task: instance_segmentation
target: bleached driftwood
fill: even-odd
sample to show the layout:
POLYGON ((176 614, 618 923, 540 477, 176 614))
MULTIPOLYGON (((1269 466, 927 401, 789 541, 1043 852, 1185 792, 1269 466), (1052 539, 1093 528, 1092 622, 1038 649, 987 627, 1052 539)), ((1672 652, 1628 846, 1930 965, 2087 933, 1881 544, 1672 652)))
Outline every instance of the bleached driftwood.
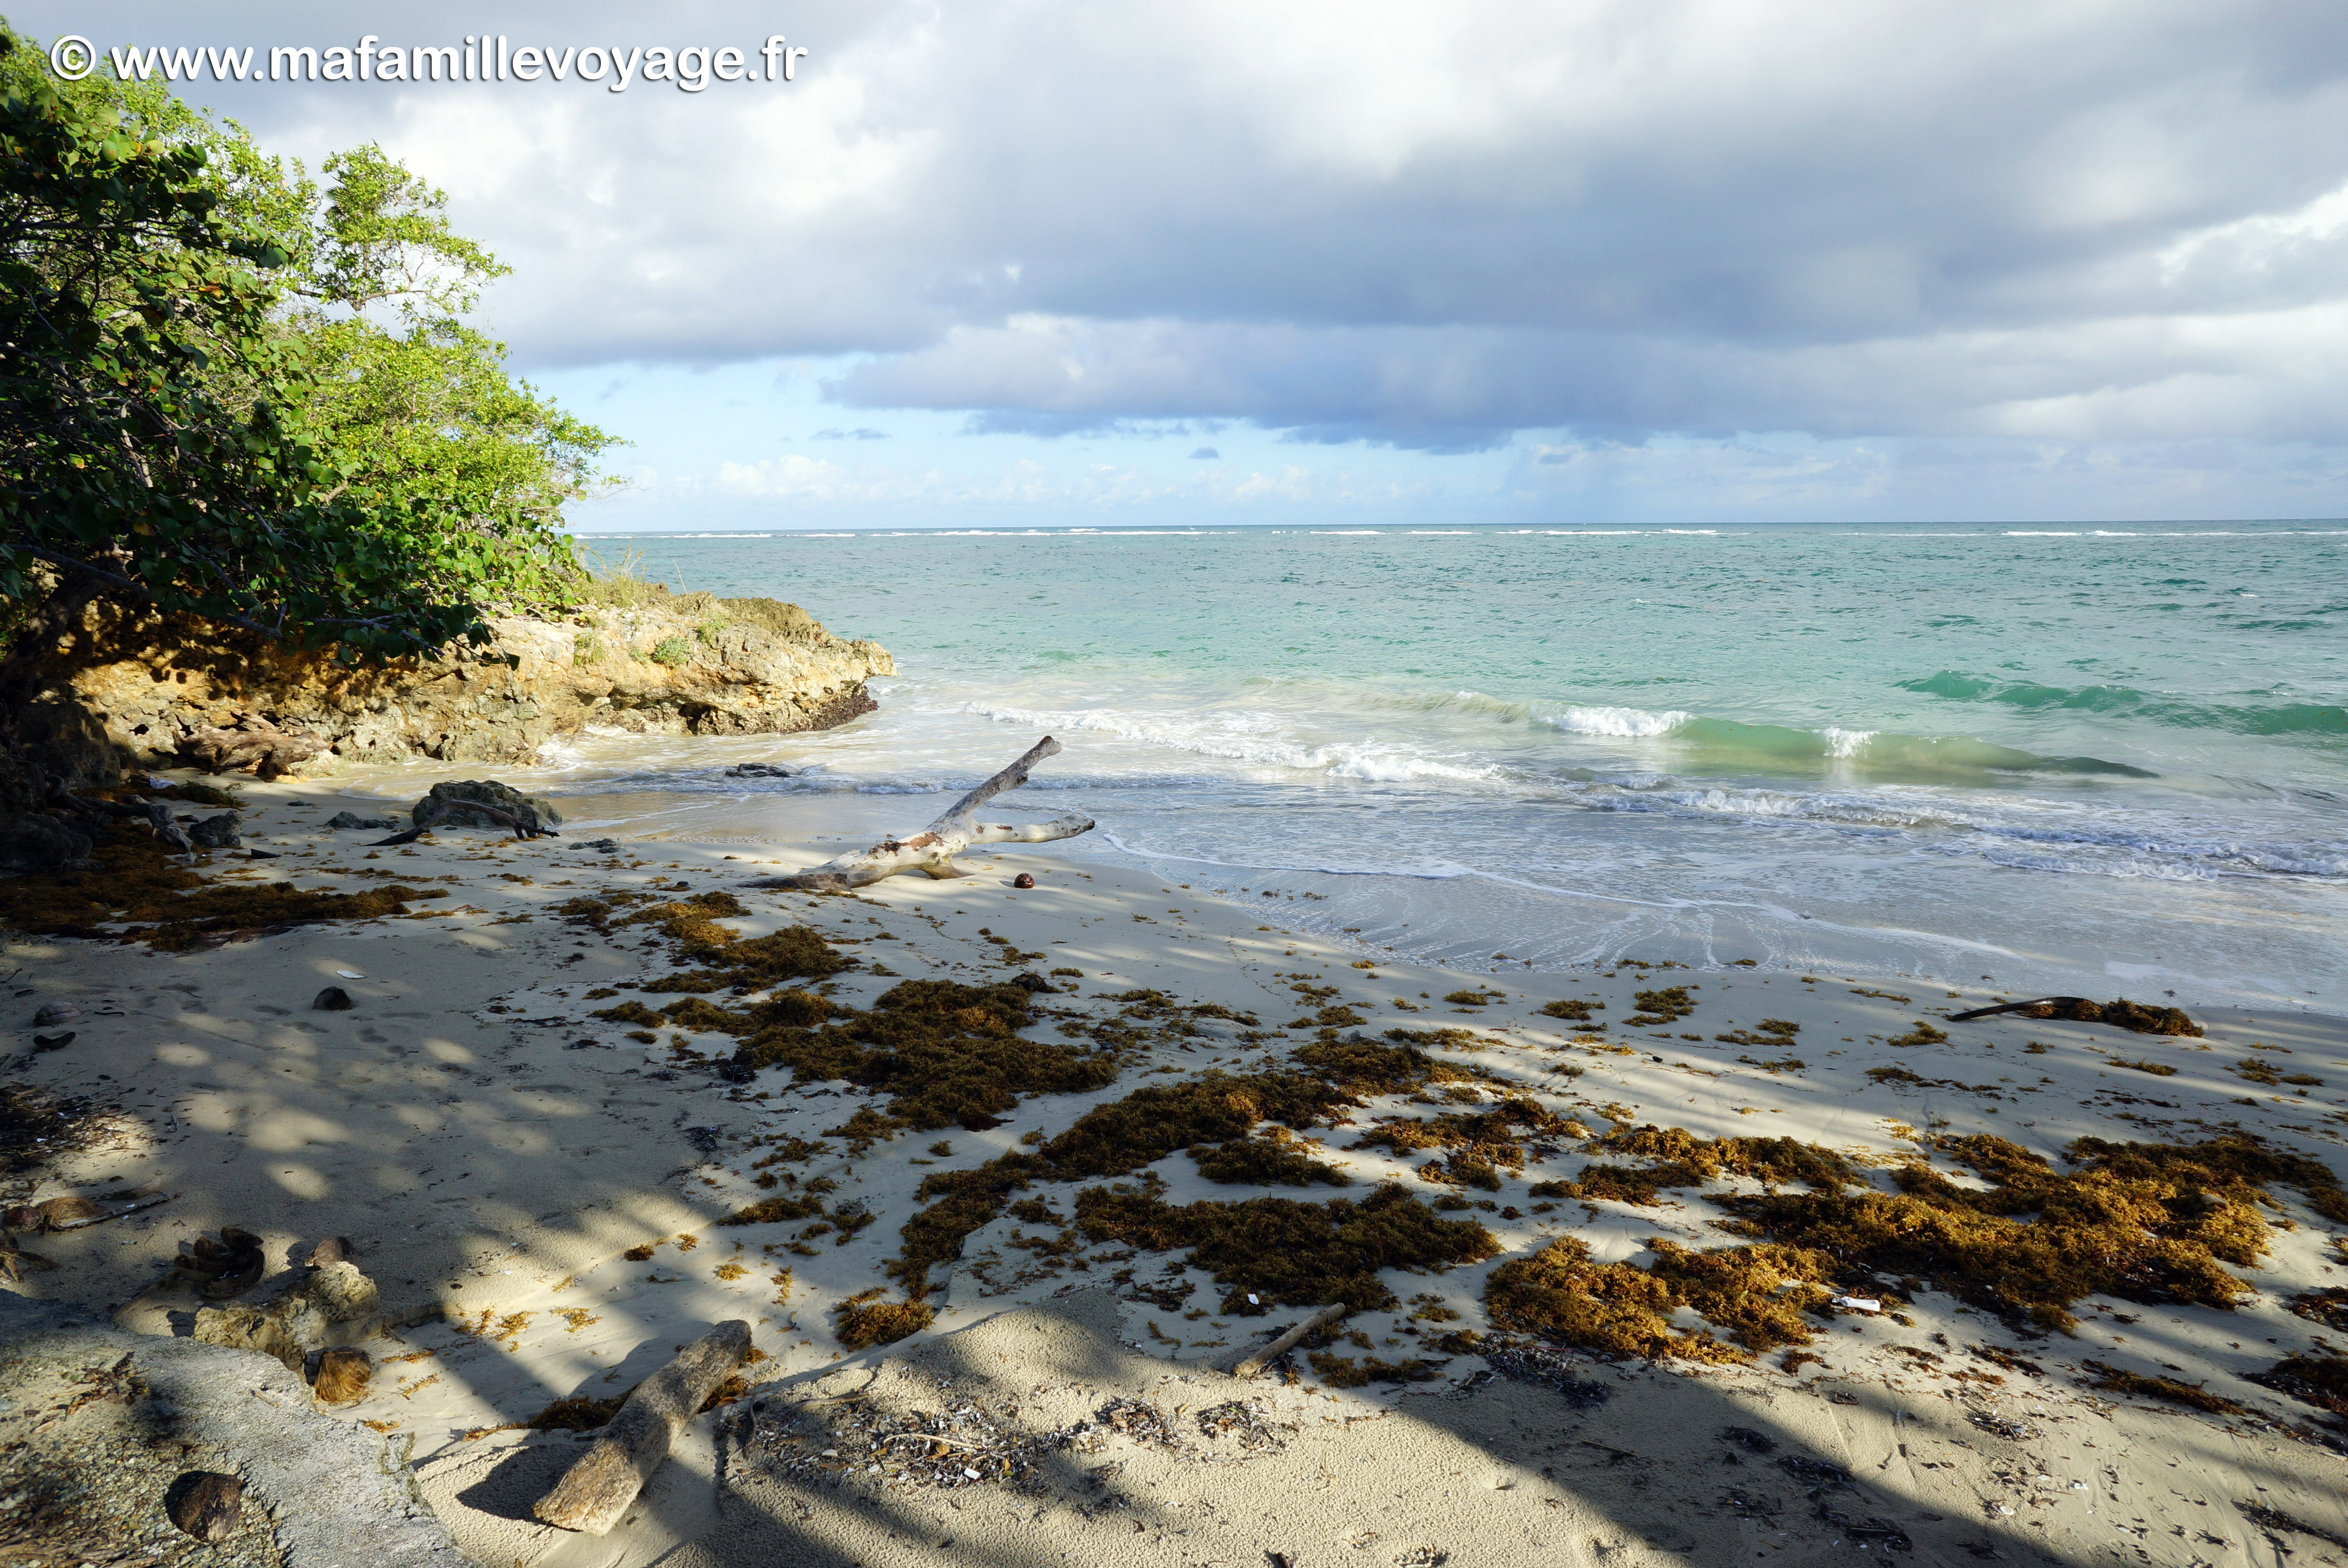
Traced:
POLYGON ((995 795, 1025 783, 1033 765, 1062 750, 1056 739, 1046 736, 1019 759, 978 786, 918 835, 904 840, 891 839, 799 873, 749 882, 749 887, 810 891, 840 890, 867 885, 901 873, 919 871, 940 880, 971 874, 953 864, 953 856, 974 845, 997 843, 1035 843, 1064 839, 1093 829, 1094 820, 1078 815, 1066 815, 1040 825, 980 824, 973 815, 995 795))
POLYGON ((668 1453, 675 1435, 751 1352, 751 1334, 747 1321, 735 1318, 719 1323, 630 1394, 594 1443, 532 1507, 537 1518, 556 1527, 600 1537, 618 1522, 668 1453))
POLYGON ((1251 1378, 1316 1329, 1340 1321, 1349 1315, 1351 1308, 1342 1302, 1325 1307, 1251 1351, 1220 1365, 1220 1369, 1237 1378, 1251 1378))

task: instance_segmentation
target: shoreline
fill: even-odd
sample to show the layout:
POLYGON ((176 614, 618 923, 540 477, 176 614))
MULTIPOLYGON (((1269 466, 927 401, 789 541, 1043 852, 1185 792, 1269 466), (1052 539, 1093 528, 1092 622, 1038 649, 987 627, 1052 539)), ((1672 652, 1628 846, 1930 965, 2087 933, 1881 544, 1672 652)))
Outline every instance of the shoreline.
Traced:
MULTIPOLYGON (((194 1296, 154 1292, 180 1241, 230 1224, 262 1234, 273 1276, 324 1236, 348 1235, 402 1344, 374 1341, 378 1381, 345 1416, 407 1436, 424 1490, 467 1551, 485 1561, 569 1562, 570 1539, 511 1516, 489 1472, 531 1473, 578 1445, 570 1432, 515 1430, 560 1398, 615 1393, 713 1319, 750 1319, 760 1381, 891 1377, 1042 1312, 1035 1381, 1084 1374, 1103 1389, 1205 1376, 1200 1363, 1304 1314, 1217 1312, 1221 1288, 1172 1252, 1046 1235, 1086 1181, 1036 1183, 1048 1221, 997 1213, 931 1275, 935 1323, 901 1344, 855 1350, 839 1342, 835 1308, 875 1286, 899 1300, 887 1271, 923 1178, 1007 1157, 1147 1086, 1265 1071, 1327 1030, 1413 1030, 1465 1095, 1387 1093, 1286 1145, 1353 1178, 1349 1187, 1218 1184, 1180 1152, 1147 1165, 1160 1202, 1359 1199, 1386 1183, 1489 1229, 1497 1253, 1435 1274, 1385 1274, 1398 1306, 1357 1314, 1297 1381, 1236 1386, 1314 1433, 1207 1481, 1163 1445, 1128 1458, 1221 1509, 1215 1527, 1272 1552, 1297 1549, 1236 1522, 1241 1499, 1281 1496, 1289 1467, 1372 1455, 1425 1542, 1382 1532, 1377 1547, 1494 1561, 1543 1532, 1582 1553, 1617 1521, 1653 1553, 1724 1562, 1780 1548, 1828 1553, 1833 1522, 1790 1493, 1776 1516, 1724 1504, 1716 1429, 1757 1399, 1783 1434, 1870 1490, 1831 1513, 1893 1519, 1922 1547, 2010 1537, 2059 1516, 2086 1550, 2090 1517, 2043 1443, 2026 1485, 1981 1416, 2112 1434, 2135 1512, 2204 1518, 2155 1496, 2160 1444, 2181 1442, 2296 1501, 2267 1506, 2345 1536, 2332 1451, 2283 1433, 2322 1430, 2326 1416, 2246 1378, 2325 1337, 2279 1298, 2342 1284, 2325 1222, 2280 1188, 2263 1262, 2235 1268, 2259 1293, 2231 1312, 2088 1297, 2072 1334, 2026 1338, 1950 1295, 1917 1289, 1900 1312, 1829 1315, 1792 1373, 1759 1353, 1709 1369, 1566 1352, 1574 1372, 1632 1402, 1585 1421, 1574 1465, 1623 1439, 1608 1419, 1674 1422, 1669 1450, 1544 1478, 1557 1391, 1500 1377, 1442 1334, 1491 1329, 1483 1295, 1494 1272, 1570 1234, 1602 1266, 1644 1256, 1652 1236, 1709 1248, 1731 1241, 1693 1189, 1639 1202, 1532 1197, 1597 1151, 1556 1135, 1488 1187, 1438 1174, 1426 1150, 1359 1144, 1376 1127, 1519 1097, 1595 1136, 1652 1123, 1701 1139, 1787 1136, 1881 1172, 1941 1138, 2001 1136, 2054 1161, 2076 1137, 2181 1143, 2241 1131, 2343 1172, 2348 1020, 2267 1009, 2197 1011, 2200 1040, 2007 1016, 1944 1028, 1945 1015, 2006 997, 1855 975, 1616 965, 1602 973, 1415 969, 1280 929, 1262 907, 1045 851, 973 856, 962 882, 900 877, 842 897, 743 890, 740 884, 831 852, 639 840, 607 856, 572 837, 517 843, 475 830, 392 851, 321 826, 345 799, 333 780, 248 784, 244 837, 279 858, 211 857, 207 878, 362 889, 388 876, 449 895, 405 917, 317 927, 176 956, 85 942, 7 940, 15 1008, 75 1002, 70 1046, 12 1057, 5 1082, 108 1103, 112 1133, 10 1200, 159 1184, 172 1201, 123 1220, 25 1241, 60 1266, 12 1288, 108 1307, 134 1330, 184 1333, 194 1296), (1056 969, 1036 1019, 1123 1040, 1109 1083, 1019 1099, 994 1127, 904 1131, 863 1149, 828 1130, 890 1096, 844 1081, 794 1085, 784 1066, 732 1085, 713 1071, 737 1044, 724 1032, 597 1019, 678 961, 661 927, 561 912, 578 899, 657 892, 671 899, 732 894, 724 927, 746 940, 801 925, 860 963, 815 984, 837 1008, 864 1009, 907 979, 986 986, 1056 969), (2144 1378, 2195 1382, 2243 1413, 2196 1415, 2078 1388, 2087 1359, 2144 1378), (1439 1507, 1427 1458, 1464 1441, 1510 1477, 1496 1511, 1439 1507), (741 1207, 827 1179, 829 1220, 720 1225, 741 1207), (1882 1471, 1878 1440, 1929 1415, 1941 1458, 1882 1471), (1427 1380, 1344 1386, 1344 1368, 1426 1361, 1427 1380), (1639 994, 1677 989, 1691 1010, 1638 1029, 1639 994), (2266 1059, 2326 1083, 2253 1082, 2236 1065, 2266 1059), (1675 1524, 1634 1493, 1702 1504, 1675 1524), (310 1010, 324 985, 349 990, 350 1011, 310 1010), (1602 1030, 1540 1012, 1579 999, 1602 1030)), ((730 1406, 696 1422, 614 1562, 750 1528, 709 1501, 730 1406)), ((1076 1508, 1022 1535, 993 1508, 986 1537, 1007 1561, 1056 1562, 1105 1525, 1076 1508)), ((870 1513, 929 1506, 932 1492, 851 1506, 837 1488, 811 1537, 852 1543, 870 1513)), ((1171 1513, 1159 1521, 1164 1561, 1183 1558, 1171 1513)), ((2246 1554, 2257 1532, 2239 1516, 2222 1536, 2246 1554)))

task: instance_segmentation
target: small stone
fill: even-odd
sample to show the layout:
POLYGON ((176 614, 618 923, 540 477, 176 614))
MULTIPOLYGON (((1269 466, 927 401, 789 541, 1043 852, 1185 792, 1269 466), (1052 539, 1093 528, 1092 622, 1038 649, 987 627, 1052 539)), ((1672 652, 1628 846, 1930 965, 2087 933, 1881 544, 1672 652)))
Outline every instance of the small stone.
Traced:
POLYGON ((335 1236, 321 1241, 314 1246, 305 1261, 309 1266, 319 1267, 333 1263, 349 1262, 355 1255, 355 1248, 347 1237, 335 1236))
POLYGON ((374 1314, 380 1306, 380 1289, 354 1265, 345 1260, 321 1265, 303 1287, 304 1295, 319 1305, 331 1323, 349 1322, 374 1314))
POLYGON ((362 1398, 372 1378, 373 1361, 365 1350, 355 1348, 336 1348, 323 1352, 312 1390, 320 1404, 344 1404, 362 1398))
POLYGON ((1014 880, 1013 886, 1021 889, 1032 889, 1036 885, 1032 874, 1021 873, 1014 880))
POLYGON ((337 814, 325 824, 328 828, 342 830, 392 830, 399 825, 393 819, 386 817, 364 817, 346 810, 337 814))
POLYGON ((74 1003, 60 1001, 44 1005, 36 1011, 32 1021, 36 1027, 50 1027, 78 1017, 80 1009, 74 1003))
POLYGON ((1043 977, 1032 971, 1028 971, 1016 976, 1011 983, 1035 994, 1056 994, 1057 989, 1043 977))
POLYGON ((233 813, 224 813, 196 821, 186 829, 191 845, 200 849, 219 849, 242 846, 238 832, 238 816, 233 813))
POLYGON ((582 847, 602 853, 617 854, 621 847, 616 840, 607 837, 584 843, 582 847))
POLYGON ((172 1523, 185 1533, 206 1544, 217 1544, 229 1538, 241 1520, 243 1482, 235 1476, 218 1472, 191 1471, 175 1480, 166 1496, 166 1512, 172 1523))
POLYGON ((336 986, 330 986, 322 989, 314 999, 311 1007, 316 1010, 349 1010, 355 1007, 355 1001, 345 989, 336 986))
POLYGON ((54 1036, 34 1035, 34 1046, 36 1053, 57 1050, 70 1044, 77 1037, 77 1031, 68 1031, 54 1036))

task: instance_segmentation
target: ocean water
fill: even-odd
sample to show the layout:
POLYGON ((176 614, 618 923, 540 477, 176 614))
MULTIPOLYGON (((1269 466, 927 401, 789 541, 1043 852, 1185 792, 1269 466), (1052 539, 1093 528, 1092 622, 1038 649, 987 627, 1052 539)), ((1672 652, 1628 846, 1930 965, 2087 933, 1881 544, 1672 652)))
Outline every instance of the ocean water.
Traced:
POLYGON ((1277 905, 1277 924, 1336 935, 1364 948, 1498 971, 1637 958, 1999 983, 2019 989, 2348 1008, 2348 526, 2312 524, 2085 528, 1785 526, 1660 531, 1451 528, 878 532, 595 538, 591 545, 674 587, 796 600, 837 631, 889 646, 902 674, 875 687, 881 711, 829 733, 712 741, 586 735, 550 753, 544 776, 582 824, 647 835, 777 843, 919 825, 1045 733, 1066 743, 1006 814, 1086 812, 1099 831, 1044 853, 1144 864, 1169 880, 1277 905), (808 766, 790 781, 731 780, 723 769, 749 759, 808 766))

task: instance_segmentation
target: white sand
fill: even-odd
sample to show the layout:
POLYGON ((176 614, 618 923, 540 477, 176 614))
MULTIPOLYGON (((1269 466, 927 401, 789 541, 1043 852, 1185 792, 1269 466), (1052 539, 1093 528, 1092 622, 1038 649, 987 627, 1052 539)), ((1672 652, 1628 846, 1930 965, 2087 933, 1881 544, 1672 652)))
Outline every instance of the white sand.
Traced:
MULTIPOLYGON (((273 862, 215 857, 208 874, 362 888, 375 869, 452 887, 431 917, 314 928, 175 958, 129 947, 11 940, 13 1025, 52 999, 81 1006, 71 1047, 12 1061, 12 1078, 115 1106, 112 1140, 46 1173, 35 1197, 157 1184, 173 1201, 131 1219, 25 1243, 62 1266, 14 1288, 107 1305, 144 1331, 186 1333, 195 1297, 154 1290, 180 1241, 229 1223, 263 1234, 274 1269, 323 1235, 346 1235, 403 1327, 368 1399, 343 1413, 408 1435, 426 1491, 469 1552, 494 1564, 954 1562, 1340 1563, 1701 1560, 1846 1557, 1862 1543, 1833 1519, 1890 1521, 1926 1556, 2273 1563, 2278 1547, 2336 1563, 2348 1550, 2244 1513, 2261 1506, 2348 1539, 2337 1455, 2280 1431, 2322 1415, 2241 1378, 2322 1337, 2279 1300, 2347 1279, 2326 1224, 2294 1203, 2239 1311, 2082 1302, 2077 1336, 2032 1339, 1930 1291, 1907 1323, 1850 1315, 1812 1347, 1826 1361, 1789 1377, 1770 1358, 1727 1371, 1579 1363, 1614 1397, 1590 1411, 1458 1358, 1406 1391, 1230 1383, 1200 1363, 1299 1317, 1193 1317, 1099 1290, 1108 1271, 1036 1264, 1003 1218, 971 1237, 929 1333, 850 1358, 830 1336, 832 1306, 879 1284, 923 1174, 977 1163, 1160 1076, 1274 1060, 1310 1030, 1251 1043, 1212 1020, 1092 1094, 1033 1099, 932 1165, 922 1134, 811 1164, 879 1216, 849 1244, 786 1251, 798 1225, 713 1226, 755 1198, 748 1139, 834 1127, 866 1099, 847 1084, 725 1086, 590 1018, 592 988, 670 967, 667 942, 623 927, 608 938, 561 923, 552 907, 601 887, 685 884, 697 894, 835 852, 645 843, 608 857, 567 838, 519 844, 478 831, 366 858, 366 835, 310 828, 343 803, 320 785, 251 785, 245 840, 283 852, 273 862), (1039 1496, 983 1482, 949 1492, 873 1481, 811 1491, 762 1471, 743 1404, 704 1417, 622 1530, 592 1542, 529 1523, 528 1505, 581 1440, 507 1429, 563 1395, 619 1393, 716 1318, 749 1318, 776 1411, 853 1384, 887 1402, 937 1408, 939 1378, 1045 1430, 1126 1396, 1176 1414, 1245 1395, 1292 1427, 1280 1452, 1237 1460, 1190 1425, 1179 1452, 1112 1438, 1096 1453, 1066 1452, 1039 1496), (2077 1386, 2085 1359, 2204 1384, 2258 1417, 2202 1417, 2092 1394, 2077 1386), (1776 1460, 1794 1454, 1847 1467, 1857 1485, 1813 1497, 1776 1460), (2044 1370, 1976 1382, 1970 1343, 2016 1348, 2044 1370), (1729 1425, 1768 1435, 1768 1457, 1722 1441, 1729 1425), (358 999, 348 1013, 309 1009, 328 983, 358 999)), ((834 1001, 862 1007, 902 977, 996 980, 1025 968, 1081 968, 1068 1002, 1108 1018, 1115 992, 1143 986, 1282 1025, 1310 1009, 1290 988, 1302 975, 1386 1027, 1468 1026, 1488 1044, 1454 1056, 1603 1132, 1602 1112, 1711 1136, 1767 1132, 1878 1157, 1914 1152, 1918 1133, 1993 1132, 2053 1158, 2076 1135, 2186 1142, 2236 1125, 2340 1169, 2348 1027, 2320 1015, 2208 1014, 2203 1041, 2007 1018, 1949 1026, 1944 1014, 2001 999, 1994 989, 1748 970, 1553 974, 1416 971, 1278 930, 1284 897, 1218 900, 1141 874, 1076 868, 1040 851, 1004 856, 960 884, 901 878, 849 899, 745 892, 745 936, 806 922, 895 973, 840 975, 834 1001), (1570 1045, 1578 1031, 1537 1011, 1560 996, 1603 1001, 1619 1051, 1570 1045), (1639 989, 1691 985, 1698 1010, 1667 1030, 1625 1030, 1639 989), (2229 1071, 2251 1043, 2322 1086, 2254 1086, 2229 1071), (1801 1025, 1791 1051, 1724 1045, 1715 1036, 1772 1017, 1801 1025), (1948 1029, 1945 1046, 1893 1047, 1921 1019, 1948 1029), (1007 965, 981 927, 1049 958, 1007 965), (1504 993, 1482 1009, 1443 1001, 1463 987, 1504 993), (1884 1085, 1866 1071, 1890 1065, 1927 1081, 1884 1085)), ((1536 1215, 1523 1186, 1580 1169, 1572 1152, 1490 1193, 1501 1257, 1440 1276, 1391 1277, 1399 1296, 1433 1294, 1476 1328, 1489 1270, 1570 1230, 1604 1259, 1635 1258, 1650 1235, 1718 1245, 1708 1206, 1565 1204, 1536 1215)), ((1432 1197, 1408 1161, 1324 1131, 1325 1155, 1363 1183, 1394 1179, 1432 1197)), ((1157 1165, 1169 1202, 1253 1195, 1203 1182, 1182 1154, 1157 1165)), ((1395 1312, 1349 1320, 1385 1358, 1423 1351, 1395 1312)))

